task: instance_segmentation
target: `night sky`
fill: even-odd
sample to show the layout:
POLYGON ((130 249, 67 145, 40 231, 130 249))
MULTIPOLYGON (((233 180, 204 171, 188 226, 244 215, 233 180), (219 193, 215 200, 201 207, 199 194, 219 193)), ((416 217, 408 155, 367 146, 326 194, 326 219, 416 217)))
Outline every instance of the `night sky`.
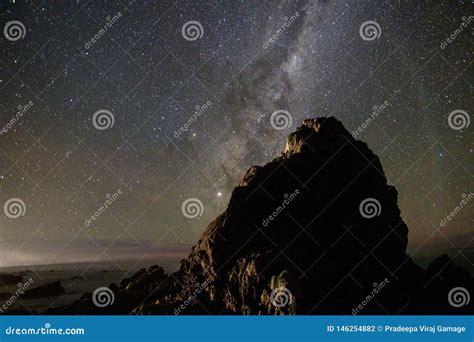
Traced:
POLYGON ((472 192, 473 147, 471 115, 473 106, 473 6, 470 1, 354 1, 264 1, 260 0, 154 1, 74 1, 68 2, 38 1, 2 1, 0 8, 0 94, 0 203, 4 208, 0 221, 0 266, 174 256, 187 253, 210 221, 225 209, 231 192, 250 165, 265 163, 282 153, 287 135, 307 117, 335 116, 352 132, 371 118, 358 135, 380 158, 390 183, 398 188, 401 213, 410 230, 410 252, 436 248, 472 248, 474 201, 469 202, 442 226, 441 221, 472 192), (273 128, 270 115, 278 109, 291 120, 291 125, 273 128), (196 205, 183 214, 182 205, 189 198, 196 205), (20 206, 4 206, 11 199, 20 206))

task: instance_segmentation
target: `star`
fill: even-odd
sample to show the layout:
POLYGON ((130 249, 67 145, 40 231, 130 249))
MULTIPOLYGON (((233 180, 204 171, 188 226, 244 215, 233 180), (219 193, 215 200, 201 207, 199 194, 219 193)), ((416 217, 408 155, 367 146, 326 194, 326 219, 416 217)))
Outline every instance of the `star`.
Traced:
MULTIPOLYGON (((448 115, 457 109, 469 112, 472 85, 470 32, 464 30, 442 50, 440 40, 453 36, 469 8, 460 2, 387 2, 287 1, 260 1, 185 1, 175 9, 166 1, 151 1, 127 7, 119 2, 113 9, 99 2, 54 6, 46 2, 37 10, 31 2, 5 3, 5 14, 25 24, 26 36, 16 42, 2 40, 1 85, 3 95, 0 107, 0 170, 4 197, 19 197, 30 207, 23 221, 5 222, 2 231, 8 244, 21 246, 40 225, 42 234, 59 245, 41 249, 28 242, 21 254, 34 256, 34 262, 49 261, 46 250, 58 250, 72 237, 68 234, 103 206, 106 193, 124 192, 90 230, 93 240, 108 246, 131 239, 123 230, 149 241, 161 235, 160 247, 171 247, 173 235, 167 225, 188 244, 194 244, 207 223, 184 218, 180 207, 185 199, 196 198, 202 201, 206 217, 212 219, 225 210, 224 200, 252 165, 263 165, 282 154, 287 136, 308 117, 336 116, 351 132, 365 125, 358 137, 379 156, 389 181, 398 189, 398 203, 410 230, 410 248, 414 250, 430 236, 433 218, 452 211, 453 203, 432 199, 441 187, 446 198, 456 199, 470 187, 469 162, 472 158, 471 126, 455 131, 448 124, 448 115), (373 19, 381 26, 381 37, 372 41, 364 41, 359 34, 360 24, 373 19), (203 28, 203 37, 192 42, 183 38, 181 28, 186 21, 198 21, 203 28), (291 126, 277 131, 269 122, 274 111, 285 110, 291 115, 291 126), (103 110, 112 112, 113 126, 98 130, 93 124, 94 113, 103 110), (30 109, 17 118, 18 107, 31 102, 30 109), (389 105, 372 117, 373 111, 388 101, 389 105)), ((461 242, 471 224, 466 215, 458 215, 459 226, 451 226, 445 237, 461 242)), ((80 250, 91 243, 78 238, 69 242, 80 250)), ((69 252, 64 254, 73 261, 79 252, 69 252)))

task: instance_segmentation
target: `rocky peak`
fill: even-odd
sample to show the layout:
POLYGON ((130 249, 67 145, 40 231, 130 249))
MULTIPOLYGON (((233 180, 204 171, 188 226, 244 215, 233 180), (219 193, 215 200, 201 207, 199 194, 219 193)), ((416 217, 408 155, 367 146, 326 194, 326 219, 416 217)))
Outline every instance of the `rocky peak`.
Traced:
POLYGON ((329 140, 333 140, 332 143, 337 145, 337 139, 341 144, 346 143, 348 139, 353 139, 349 133, 344 127, 340 121, 332 117, 327 118, 321 117, 323 118, 308 119, 304 120, 302 125, 297 128, 295 132, 289 134, 284 152, 286 154, 298 153, 307 150, 311 151, 318 148, 325 148, 324 144, 325 140, 329 144, 329 140))
MULTIPOLYGON (((187 258, 183 260, 179 271, 167 277, 157 269, 142 270, 130 279, 126 279, 119 290, 123 295, 129 289, 134 290, 129 309, 141 314, 182 314, 345 314, 364 313, 377 314, 450 312, 446 302, 446 281, 417 266, 407 254, 408 228, 401 217, 397 202, 397 191, 388 183, 379 159, 364 142, 354 139, 337 118, 306 119, 289 137, 283 155, 262 166, 252 166, 234 190, 226 210, 209 224, 187 258), (373 294, 377 288, 377 300, 367 302, 366 297, 373 294), (152 292, 136 295, 138 289, 152 292), (137 304, 132 298, 141 298, 137 304)), ((456 269, 450 282, 472 287, 473 279, 456 269), (457 279, 458 274, 464 274, 463 278, 457 279)))

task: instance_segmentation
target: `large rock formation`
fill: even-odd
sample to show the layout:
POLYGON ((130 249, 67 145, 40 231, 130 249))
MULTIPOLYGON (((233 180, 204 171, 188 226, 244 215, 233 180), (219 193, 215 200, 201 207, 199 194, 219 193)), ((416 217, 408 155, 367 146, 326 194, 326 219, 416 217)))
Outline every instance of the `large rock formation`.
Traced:
MULTIPOLYGON (((305 121, 295 132, 289 135, 285 151, 282 155, 265 165, 251 167, 233 192, 227 209, 209 225, 187 258, 183 260, 179 271, 168 277, 160 272, 159 277, 149 277, 150 271, 143 270, 116 289, 116 299, 122 295, 120 310, 114 305, 99 310, 107 313, 172 314, 330 314, 464 313, 469 307, 455 308, 448 304, 448 291, 457 285, 472 289, 472 277, 454 267, 449 259, 440 259, 427 270, 418 267, 406 254, 408 228, 400 216, 396 189, 388 184, 380 161, 364 142, 355 140, 336 118, 319 118, 305 121)), ((91 309, 90 295, 85 295, 81 302, 59 312, 74 313, 98 312, 97 308, 91 309)))

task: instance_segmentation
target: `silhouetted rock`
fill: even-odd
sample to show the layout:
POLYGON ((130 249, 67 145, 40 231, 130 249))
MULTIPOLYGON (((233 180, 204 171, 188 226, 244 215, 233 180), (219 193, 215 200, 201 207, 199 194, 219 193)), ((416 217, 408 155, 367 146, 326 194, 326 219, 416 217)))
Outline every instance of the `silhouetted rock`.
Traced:
POLYGON ((14 274, 0 273, 0 283, 4 285, 10 285, 19 283, 23 281, 23 275, 19 273, 20 274, 14 274))
POLYGON ((5 292, 0 292, 0 300, 2 300, 7 299, 12 297, 13 293, 5 292))
MULTIPOLYGON (((283 155, 262 166, 252 166, 232 193, 227 209, 210 223, 187 258, 182 261, 180 270, 168 277, 160 268, 143 269, 130 278, 123 279, 115 297, 125 303, 121 310, 139 314, 358 314, 468 313, 472 306, 453 307, 448 300, 448 293, 454 287, 472 288, 473 280, 465 271, 452 265, 451 261, 444 258, 436 261, 425 270, 414 263, 406 253, 408 229, 400 215, 396 189, 388 184, 380 161, 365 143, 354 139, 336 118, 307 119, 294 133, 290 134, 283 155)), ((102 312, 117 312, 113 307, 102 312)))
POLYGON ((107 286, 109 291, 108 297, 101 298, 99 294, 87 293, 82 295, 80 298, 70 305, 49 309, 45 314, 125 314, 129 313, 137 306, 147 301, 152 301, 158 297, 164 297, 169 291, 169 279, 162 267, 156 265, 147 269, 143 268, 130 277, 122 280, 119 285, 113 283, 107 286))
POLYGON ((458 281, 462 281, 466 282, 471 278, 469 272, 463 268, 457 266, 453 263, 452 259, 445 254, 437 258, 428 265, 427 272, 433 277, 443 281, 451 281, 455 282, 458 281))
POLYGON ((60 281, 53 281, 55 282, 48 283, 25 291, 23 296, 26 298, 49 297, 52 296, 57 296, 62 294, 66 291, 65 290, 62 286, 60 281))

